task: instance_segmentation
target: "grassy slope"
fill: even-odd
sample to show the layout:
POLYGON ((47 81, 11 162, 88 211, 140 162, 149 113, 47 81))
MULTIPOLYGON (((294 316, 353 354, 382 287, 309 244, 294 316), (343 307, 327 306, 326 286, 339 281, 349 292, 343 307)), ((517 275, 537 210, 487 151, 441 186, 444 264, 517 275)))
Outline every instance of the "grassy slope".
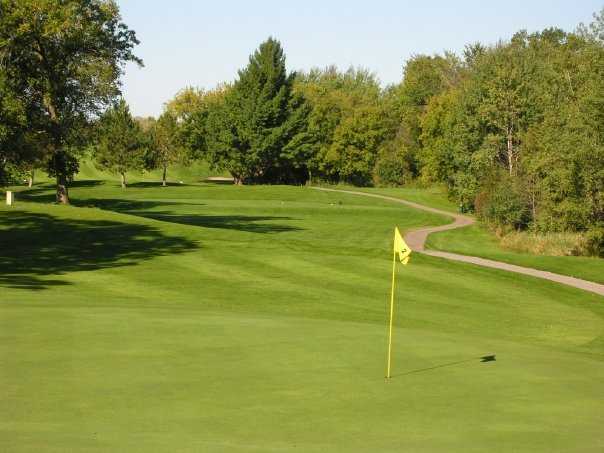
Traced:
POLYGON ((443 188, 438 186, 434 186, 425 188, 415 187, 385 188, 357 188, 356 190, 399 198, 436 208, 447 212, 458 213, 458 208, 453 202, 449 200, 443 188))
MULTIPOLYGON (((194 161, 187 165, 176 164, 168 168, 167 176, 168 182, 177 183, 181 181, 185 183, 196 183, 201 181, 210 176, 215 176, 214 172, 210 171, 208 164, 202 161, 194 161)), ((80 164, 79 173, 75 176, 75 181, 100 180, 113 181, 119 185, 120 175, 116 175, 98 168, 92 160, 88 159, 81 159, 80 164)), ((147 183, 160 182, 162 177, 162 170, 153 170, 151 171, 127 172, 127 181, 132 183, 149 182, 147 183)), ((42 171, 38 170, 36 173, 36 181, 43 183, 47 183, 52 180, 42 171)))
MULTIPOLYGON (((178 186, 163 188, 139 186, 122 191, 109 184, 82 184, 72 190, 73 200, 81 206, 102 206, 105 210, 26 203, 0 210, 0 389, 0 450, 5 451, 456 451, 600 451, 604 448, 601 376, 604 372, 604 307, 601 297, 535 279, 417 255, 400 273, 393 380, 384 383, 385 319, 389 287, 391 227, 396 223, 403 229, 442 222, 440 218, 376 200, 288 187, 178 186), (497 362, 481 363, 477 357, 496 353, 497 362)), ((32 193, 32 200, 44 201, 50 195, 43 190, 32 193)))
MULTIPOLYGON (((427 247, 433 249, 486 258, 571 276, 604 284, 604 258, 545 256, 507 250, 501 247, 495 235, 479 225, 469 227, 431 234, 428 238, 427 247)), ((394 188, 388 189, 373 188, 361 190, 400 198, 451 212, 457 212, 454 204, 447 200, 446 195, 438 188, 421 189, 413 188, 394 188)))

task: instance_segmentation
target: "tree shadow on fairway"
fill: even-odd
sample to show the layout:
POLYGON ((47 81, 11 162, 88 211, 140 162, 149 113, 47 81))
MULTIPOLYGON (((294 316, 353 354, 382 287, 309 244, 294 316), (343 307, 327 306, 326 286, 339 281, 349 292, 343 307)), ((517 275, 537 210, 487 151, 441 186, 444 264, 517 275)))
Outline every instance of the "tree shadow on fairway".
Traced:
POLYGON ((181 183, 177 182, 173 182, 167 181, 165 186, 163 186, 161 181, 139 181, 128 184, 128 188, 136 189, 137 188, 154 188, 177 187, 189 187, 190 184, 181 183))
POLYGON ((154 211, 154 208, 176 206, 180 208, 188 206, 201 206, 205 204, 192 201, 175 202, 156 200, 101 199, 82 199, 71 201, 75 206, 95 207, 106 210, 153 219, 161 221, 209 228, 230 229, 248 232, 267 234, 302 230, 302 228, 284 224, 270 223, 275 220, 288 221, 295 219, 285 216, 259 216, 227 215, 219 216, 196 214, 178 214, 168 210, 154 211))
POLYGON ((167 212, 152 212, 141 214, 145 217, 162 221, 203 227, 208 228, 231 229, 248 232, 268 234, 292 231, 299 231, 303 228, 283 224, 265 223, 256 223, 278 220, 294 220, 290 217, 280 216, 251 216, 231 215, 219 216, 197 215, 178 215, 167 212))
POLYGON ((11 211, 0 213, 0 286, 33 290, 41 290, 49 287, 69 284, 62 280, 42 278, 48 276, 55 276, 77 271, 87 271, 114 267, 134 265, 141 261, 158 256, 185 252, 199 247, 198 243, 178 237, 167 236, 155 228, 144 225, 102 220, 64 219, 45 214, 11 211))
MULTIPOLYGON (((56 185, 53 183, 45 182, 43 183, 38 183, 31 188, 24 188, 18 192, 17 198, 17 202, 21 200, 42 203, 52 203, 56 201, 56 185)), ((84 180, 80 181, 74 181, 69 185, 69 189, 78 188, 90 188, 99 186, 104 184, 104 181, 100 180, 84 180)))
MULTIPOLYGON (((69 186, 71 188, 90 187, 94 187, 105 184, 105 180, 94 180, 91 179, 87 180, 80 180, 72 181, 69 186)), ((51 184, 51 186, 54 190, 54 184, 51 184)))
POLYGON ((496 361, 496 355, 486 355, 488 356, 476 357, 464 360, 456 361, 425 368, 413 370, 406 372, 398 374, 392 376, 392 378, 405 376, 408 375, 425 372, 441 368, 448 367, 465 363, 480 361, 481 363, 492 362, 496 361))
MULTIPOLYGON (((263 234, 278 233, 293 231, 301 231, 302 228, 281 223, 273 223, 273 221, 290 221, 295 219, 285 216, 261 216, 227 215, 179 214, 168 209, 172 207, 184 208, 188 206, 204 206, 204 203, 200 203, 193 200, 185 200, 178 202, 148 199, 141 200, 121 198, 71 198, 71 204, 80 207, 90 207, 167 222, 210 228, 229 229, 263 234), (168 208, 159 212, 156 208, 168 208)), ((48 192, 48 188, 23 192, 22 199, 29 201, 47 203, 54 201, 55 195, 48 192)), ((124 194, 128 193, 126 188, 124 194)))
POLYGON ((204 206, 204 203, 192 202, 177 202, 150 200, 122 199, 115 199, 89 198, 87 199, 75 199, 71 200, 71 204, 78 207, 84 207, 95 208, 143 217, 147 217, 148 211, 157 207, 172 206, 204 206))

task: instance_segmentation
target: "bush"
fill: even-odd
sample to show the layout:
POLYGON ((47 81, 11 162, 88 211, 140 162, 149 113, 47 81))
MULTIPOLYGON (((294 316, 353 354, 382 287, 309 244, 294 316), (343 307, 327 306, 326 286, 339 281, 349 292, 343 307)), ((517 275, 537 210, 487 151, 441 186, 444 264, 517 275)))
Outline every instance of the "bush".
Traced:
POLYGON ((399 186, 410 182, 413 176, 412 169, 412 157, 405 147, 395 143, 391 143, 381 149, 373 170, 373 180, 375 185, 386 186, 399 186))
POLYGON ((586 248, 587 252, 591 255, 600 257, 604 258, 604 226, 597 226, 592 228, 587 232, 585 236, 586 244, 586 248))
POLYGON ((499 180, 494 184, 486 188, 476 197, 475 204, 476 213, 480 219, 496 227, 511 228, 518 230, 525 229, 528 225, 530 221, 530 211, 526 197, 517 182, 511 178, 506 177, 499 180))

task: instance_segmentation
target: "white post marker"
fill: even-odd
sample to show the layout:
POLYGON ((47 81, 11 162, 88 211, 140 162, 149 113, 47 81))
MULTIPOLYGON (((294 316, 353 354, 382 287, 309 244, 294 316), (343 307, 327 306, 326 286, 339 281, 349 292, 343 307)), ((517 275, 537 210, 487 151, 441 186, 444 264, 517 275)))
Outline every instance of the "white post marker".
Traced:
POLYGON ((11 191, 7 191, 6 194, 6 204, 10 206, 13 204, 14 200, 14 193, 11 191))

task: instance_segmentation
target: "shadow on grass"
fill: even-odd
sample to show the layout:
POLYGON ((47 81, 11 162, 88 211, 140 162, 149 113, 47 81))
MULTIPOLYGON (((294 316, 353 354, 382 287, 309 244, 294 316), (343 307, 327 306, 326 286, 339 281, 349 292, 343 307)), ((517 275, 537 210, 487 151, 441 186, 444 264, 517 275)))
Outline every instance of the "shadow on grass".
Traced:
POLYGON ((147 211, 158 207, 171 206, 204 206, 204 203, 192 202, 176 202, 164 201, 148 200, 116 199, 90 198, 88 199, 71 199, 71 205, 79 207, 90 207, 127 214, 135 215, 143 217, 147 217, 147 211))
POLYGON ((262 222, 269 222, 277 220, 288 221, 294 219, 284 216, 254 216, 232 215, 217 216, 194 214, 178 214, 167 210, 161 211, 153 211, 154 208, 176 206, 182 207, 187 206, 201 206, 205 204, 192 201, 177 202, 149 200, 105 199, 83 199, 81 200, 73 200, 72 203, 77 206, 93 207, 152 219, 166 222, 211 228, 227 229, 266 234, 303 230, 298 227, 288 225, 271 223, 258 223, 262 222))
POLYGON ((53 286, 68 285, 66 281, 42 278, 46 276, 57 276, 70 272, 95 270, 99 269, 134 265, 141 261, 158 256, 185 252, 197 248, 198 244, 192 241, 178 237, 166 236, 157 229, 146 225, 133 224, 102 220, 88 220, 59 218, 46 214, 36 214, 12 211, 0 213, 0 286, 36 290, 41 290, 53 286))
POLYGON ((163 186, 161 181, 153 182, 146 181, 144 182, 136 182, 128 184, 126 191, 129 187, 134 189, 139 188, 152 188, 175 187, 185 187, 190 186, 189 184, 174 182, 166 182, 166 186, 163 186))
POLYGON ((491 362, 496 361, 496 355, 486 355, 488 356, 476 357, 469 359, 442 364, 420 369, 408 371, 408 372, 392 375, 392 378, 405 376, 408 375, 425 372, 437 369, 471 362, 475 362, 479 359, 481 363, 491 362))
MULTIPOLYGON (((70 183, 69 187, 71 188, 86 187, 94 187, 105 184, 105 180, 77 180, 70 183)), ((51 188, 55 188, 54 184, 51 184, 51 188)))
POLYGON ((231 179, 217 179, 219 180, 213 179, 202 179, 200 182, 207 184, 220 185, 228 185, 232 186, 233 184, 233 180, 231 179))
POLYGON ((152 212, 140 214, 145 217, 157 220, 174 223, 184 224, 208 228, 231 229, 248 232, 267 234, 302 230, 301 228, 289 225, 268 223, 256 223, 277 220, 293 220, 289 217, 279 216, 240 216, 234 215, 218 216, 196 215, 179 215, 166 212, 152 212))
MULTIPOLYGON (((178 214, 169 210, 153 211, 153 209, 174 206, 184 207, 189 206, 201 206, 205 204, 189 200, 183 200, 183 202, 175 202, 159 200, 136 200, 124 198, 71 198, 71 204, 80 207, 93 207, 120 213, 138 216, 166 222, 211 228, 229 229, 241 231, 266 234, 293 231, 301 231, 302 228, 284 224, 270 223, 277 220, 285 221, 294 220, 293 218, 284 216, 255 216, 233 215, 216 216, 197 214, 178 214)), ((41 188, 24 192, 21 196, 24 200, 43 203, 54 202, 54 193, 49 194, 47 189, 41 188)))

